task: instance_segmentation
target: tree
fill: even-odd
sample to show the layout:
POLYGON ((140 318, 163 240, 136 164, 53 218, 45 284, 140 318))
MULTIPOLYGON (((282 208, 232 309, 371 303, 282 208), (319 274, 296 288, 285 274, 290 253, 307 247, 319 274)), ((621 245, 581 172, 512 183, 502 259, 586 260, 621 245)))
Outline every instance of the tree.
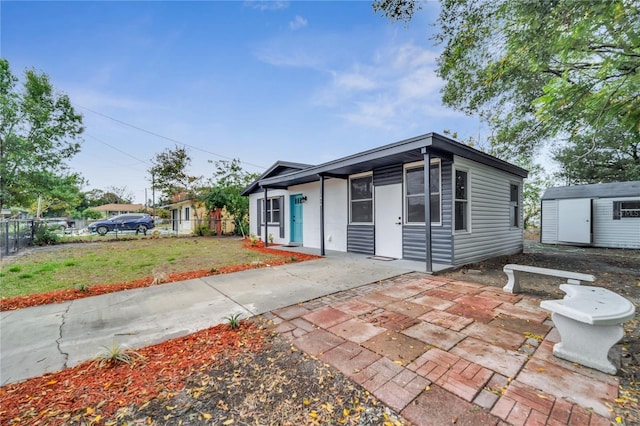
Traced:
POLYGON ((558 178, 568 185, 573 184, 582 184, 608 182, 640 180, 640 140, 635 140, 621 129, 614 126, 607 126, 598 135, 599 144, 594 146, 592 136, 577 136, 573 138, 575 144, 556 149, 554 153, 554 159, 562 165, 562 169, 558 173, 558 178), (628 144, 620 146, 620 140, 629 140, 628 144))
POLYGON ((83 195, 80 189, 84 181, 78 174, 70 174, 63 176, 58 176, 54 174, 44 171, 38 174, 37 186, 47 188, 46 195, 35 198, 29 206, 30 213, 44 217, 67 216, 73 215, 77 208, 82 202, 83 195))
POLYGON ((216 208, 226 208, 227 212, 234 217, 237 230, 244 236, 245 234, 245 228, 248 224, 249 202, 248 198, 240 195, 241 191, 259 176, 257 173, 249 173, 242 169, 241 164, 239 159, 233 159, 232 161, 222 160, 215 162, 216 169, 211 183, 213 186, 203 197, 205 204, 210 211, 216 208))
POLYGON ((81 115, 76 113, 67 95, 55 93, 47 75, 33 70, 26 70, 22 90, 17 89, 18 80, 12 73, 7 60, 0 57, 0 209, 7 205, 17 204, 27 206, 40 196, 46 197, 53 195, 54 187, 50 186, 52 179, 64 180, 74 175, 69 175, 66 160, 80 151, 80 142, 75 142, 83 130, 81 115))
MULTIPOLYGON (((590 140, 592 149, 584 151, 585 156, 604 148, 617 150, 602 137, 607 128, 619 128, 618 150, 624 152, 637 147, 640 136, 640 15, 638 3, 632 0, 588 1, 562 0, 536 1, 505 0, 487 1, 465 0, 442 0, 435 41, 444 47, 438 61, 438 74, 446 81, 442 92, 444 104, 470 114, 477 114, 488 123, 496 143, 506 146, 513 155, 530 155, 547 142, 563 141, 566 147, 581 145, 587 147, 585 141, 590 140)), ((419 3, 413 0, 374 0, 374 8, 394 20, 410 20, 419 3)), ((634 165, 640 164, 640 159, 631 157, 634 165)))
POLYGON ((200 219, 197 212, 196 203, 199 199, 199 192, 202 180, 202 176, 196 176, 188 174, 188 169, 191 163, 191 159, 188 154, 186 148, 181 148, 177 146, 174 149, 168 148, 155 156, 152 160, 152 167, 148 170, 152 177, 152 183, 154 187, 160 190, 166 199, 171 200, 179 195, 182 201, 187 200, 191 200, 191 208, 196 219, 200 219))

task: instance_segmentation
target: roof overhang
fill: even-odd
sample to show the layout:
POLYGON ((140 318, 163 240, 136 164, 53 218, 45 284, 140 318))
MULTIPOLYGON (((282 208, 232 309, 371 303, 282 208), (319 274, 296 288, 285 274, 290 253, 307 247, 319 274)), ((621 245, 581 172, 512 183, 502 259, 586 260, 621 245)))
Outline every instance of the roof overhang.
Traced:
MULTIPOLYGON (((501 160, 444 136, 434 133, 429 133, 345 157, 315 166, 311 166, 301 170, 283 175, 259 179, 253 183, 255 191, 258 186, 262 188, 280 189, 295 185, 317 181, 320 176, 339 178, 346 178, 351 175, 387 166, 423 160, 425 152, 438 157, 449 158, 455 155, 467 158, 524 178, 528 175, 527 171, 510 163, 501 160)), ((247 192, 248 188, 242 193, 247 196, 251 191, 247 192)))

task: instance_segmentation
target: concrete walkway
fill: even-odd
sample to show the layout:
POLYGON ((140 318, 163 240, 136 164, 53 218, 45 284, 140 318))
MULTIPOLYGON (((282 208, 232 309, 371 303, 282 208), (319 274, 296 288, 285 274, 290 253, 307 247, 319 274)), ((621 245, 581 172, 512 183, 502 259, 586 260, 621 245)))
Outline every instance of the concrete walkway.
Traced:
POLYGON ((375 260, 361 255, 329 252, 327 257, 317 260, 214 276, 96 296, 58 304, 47 305, 0 313, 0 386, 60 370, 94 358, 103 346, 122 344, 135 348, 147 346, 223 323, 229 315, 240 313, 242 318, 264 313, 330 294, 386 279, 415 270, 424 270, 424 264, 416 262, 375 260))

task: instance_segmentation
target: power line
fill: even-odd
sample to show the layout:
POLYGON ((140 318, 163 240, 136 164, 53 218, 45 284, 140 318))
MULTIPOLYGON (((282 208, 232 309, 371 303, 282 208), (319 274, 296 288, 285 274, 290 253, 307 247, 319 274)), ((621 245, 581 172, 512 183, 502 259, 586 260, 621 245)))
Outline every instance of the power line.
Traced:
MULTIPOLYGON (((88 108, 73 102, 78 107, 108 119, 137 130, 151 135, 159 138, 167 140, 176 144, 183 145, 199 151, 204 152, 211 155, 229 160, 235 160, 233 158, 209 151, 177 140, 154 132, 132 124, 126 122, 88 108)), ((243 161, 239 161, 241 163, 262 169, 266 169, 266 167, 258 165, 243 161)))
POLYGON ((89 137, 113 149, 135 160, 148 165, 152 165, 149 162, 138 158, 114 146, 96 137, 89 134, 85 134, 89 137))

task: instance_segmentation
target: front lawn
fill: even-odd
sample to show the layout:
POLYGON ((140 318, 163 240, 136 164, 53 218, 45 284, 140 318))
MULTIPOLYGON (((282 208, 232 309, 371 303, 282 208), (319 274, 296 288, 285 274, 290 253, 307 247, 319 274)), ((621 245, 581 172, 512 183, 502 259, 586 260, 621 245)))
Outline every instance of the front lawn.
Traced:
POLYGON ((279 257, 275 254, 254 251, 243 247, 243 241, 229 238, 203 237, 179 237, 174 238, 154 238, 65 245, 56 246, 35 250, 30 253, 13 258, 4 259, 0 267, 0 295, 4 298, 61 290, 76 289, 84 289, 92 285, 117 283, 153 277, 163 282, 169 274, 201 270, 209 270, 214 271, 225 266, 258 263, 266 263, 279 257))

